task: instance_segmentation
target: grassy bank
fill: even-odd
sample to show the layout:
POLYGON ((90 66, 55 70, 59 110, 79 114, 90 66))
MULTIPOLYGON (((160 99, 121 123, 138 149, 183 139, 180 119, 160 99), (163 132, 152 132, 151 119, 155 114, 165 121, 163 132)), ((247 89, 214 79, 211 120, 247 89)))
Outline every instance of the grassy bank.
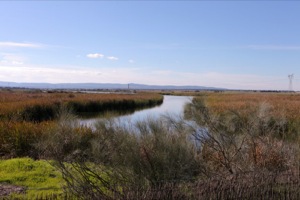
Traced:
POLYGON ((0 184, 7 185, 24 186, 24 193, 20 194, 15 194, 11 197, 17 197, 27 199, 45 199, 46 196, 57 195, 63 194, 62 187, 64 183, 60 172, 51 165, 48 161, 42 160, 35 161, 29 158, 15 158, 17 159, 0 160, 0 184))

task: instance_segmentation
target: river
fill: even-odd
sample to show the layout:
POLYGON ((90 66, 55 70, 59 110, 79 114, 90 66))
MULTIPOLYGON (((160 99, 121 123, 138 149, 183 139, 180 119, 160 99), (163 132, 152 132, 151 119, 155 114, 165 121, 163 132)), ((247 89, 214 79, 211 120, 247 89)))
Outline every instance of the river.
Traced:
MULTIPOLYGON (((125 121, 123 122, 129 123, 127 122, 134 123, 140 121, 146 120, 147 118, 156 119, 164 115, 178 116, 182 116, 183 114, 185 104, 189 103, 192 99, 192 97, 188 96, 172 96, 166 95, 165 94, 163 103, 159 106, 142 110, 136 111, 135 112, 131 114, 114 117, 114 119, 120 122, 125 121)), ((102 119, 104 119, 104 117, 96 117, 98 118, 82 119, 80 120, 80 124, 89 126, 93 126, 96 122, 102 119)))

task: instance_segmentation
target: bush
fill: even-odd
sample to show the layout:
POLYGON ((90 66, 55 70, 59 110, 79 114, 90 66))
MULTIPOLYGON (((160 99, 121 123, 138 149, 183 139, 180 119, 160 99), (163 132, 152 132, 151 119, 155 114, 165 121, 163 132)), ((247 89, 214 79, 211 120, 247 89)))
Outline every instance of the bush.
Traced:
POLYGON ((98 198, 102 199, 111 198, 112 193, 115 198, 123 198, 125 194, 122 191, 131 191, 138 188, 159 188, 171 183, 194 179, 197 177, 201 170, 201 164, 197 157, 197 152, 195 147, 190 141, 186 131, 183 127, 171 128, 171 124, 167 125, 165 120, 164 123, 159 120, 149 120, 138 123, 136 127, 129 128, 110 120, 104 121, 100 121, 96 126, 95 130, 88 129, 84 127, 77 126, 68 113, 64 115, 53 133, 40 142, 39 147, 43 151, 45 156, 56 161, 56 165, 61 171, 65 180, 68 185, 68 192, 78 196, 82 196, 92 199, 98 198))
MULTIPOLYGON (((290 133, 289 122, 284 116, 273 115, 272 107, 265 103, 239 110, 228 110, 224 112, 214 112, 208 107, 203 99, 195 99, 186 107, 185 120, 169 117, 163 117, 156 120, 150 119, 141 121, 134 125, 125 125, 112 120, 99 121, 95 129, 79 126, 74 118, 67 112, 62 112, 57 126, 39 145, 39 149, 44 152, 45 157, 56 160, 55 165, 62 173, 67 185, 67 192, 79 198, 92 199, 148 199, 155 198, 170 199, 174 198, 187 199, 203 196, 207 198, 207 190, 203 189, 206 180, 209 184, 220 183, 221 187, 219 194, 229 198, 235 195, 227 190, 241 191, 239 187, 232 186, 228 181, 238 179, 244 188, 252 187, 255 183, 255 177, 271 177, 274 181, 282 178, 285 173, 299 174, 299 141, 292 142, 281 137, 290 133), (204 194, 196 193, 204 190, 204 194)), ((254 189, 249 190, 251 194, 261 190, 254 189)), ((219 190, 217 186, 213 185, 212 190, 219 190)))
POLYGON ((285 117, 272 116, 271 107, 265 103, 260 104, 255 107, 248 108, 247 112, 238 110, 219 113, 213 113, 206 105, 204 99, 194 99, 192 103, 186 108, 186 118, 193 120, 202 128, 194 130, 194 137, 202 145, 201 157, 207 168, 207 175, 210 177, 216 174, 225 177, 229 175, 233 175, 264 170, 278 173, 295 168, 298 162, 292 162, 295 151, 299 151, 295 144, 285 141, 278 136, 287 134, 290 130, 287 128, 288 122, 285 117))

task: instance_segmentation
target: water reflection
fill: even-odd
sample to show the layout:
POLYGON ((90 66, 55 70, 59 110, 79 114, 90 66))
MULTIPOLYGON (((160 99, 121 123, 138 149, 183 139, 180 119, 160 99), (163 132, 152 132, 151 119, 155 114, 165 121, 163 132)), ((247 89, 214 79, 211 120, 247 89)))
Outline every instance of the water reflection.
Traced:
MULTIPOLYGON (((112 117, 115 121, 127 123, 136 123, 137 121, 141 121, 147 119, 147 118, 156 119, 164 115, 177 116, 182 116, 183 114, 185 104, 189 103, 192 99, 192 97, 186 96, 164 96, 164 100, 162 104, 159 106, 152 108, 136 111, 134 113, 121 116, 112 117)), ((105 117, 98 117, 96 118, 86 119, 82 119, 81 118, 80 123, 84 125, 91 126, 101 119, 105 119, 105 117)))

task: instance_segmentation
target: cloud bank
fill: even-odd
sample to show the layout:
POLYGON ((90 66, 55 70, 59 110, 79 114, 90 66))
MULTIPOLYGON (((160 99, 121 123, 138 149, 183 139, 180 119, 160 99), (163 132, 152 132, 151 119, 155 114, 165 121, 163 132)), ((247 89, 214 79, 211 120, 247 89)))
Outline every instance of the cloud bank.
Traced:
MULTIPOLYGON (((80 66, 44 66, 22 65, 7 65, 4 63, 0 63, 0 81, 27 82, 37 82, 60 83, 136 83, 158 85, 186 85, 203 86, 224 88, 231 89, 267 90, 288 90, 288 85, 289 83, 287 77, 272 77, 247 74, 229 74, 212 72, 202 73, 179 72, 170 70, 156 70, 137 68, 113 68, 109 67, 105 68, 91 68, 80 66)), ((294 81, 294 90, 300 91, 300 88, 296 78, 294 81)))

